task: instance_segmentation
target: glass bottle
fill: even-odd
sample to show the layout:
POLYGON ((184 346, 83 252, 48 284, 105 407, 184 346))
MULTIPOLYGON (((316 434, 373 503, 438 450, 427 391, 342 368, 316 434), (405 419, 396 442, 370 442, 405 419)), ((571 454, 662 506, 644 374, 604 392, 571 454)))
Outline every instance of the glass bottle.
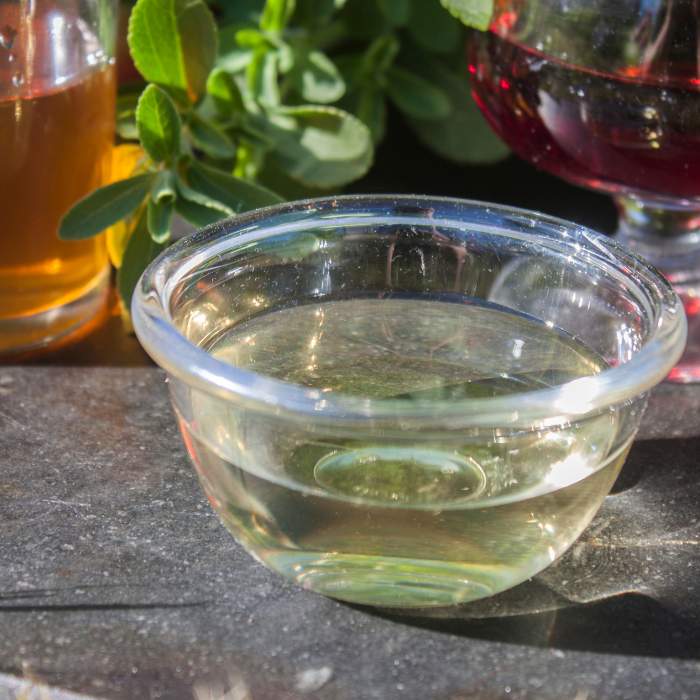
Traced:
POLYGON ((0 354, 13 353, 45 345, 75 330, 98 312, 105 300, 110 275, 104 237, 78 243, 59 241, 56 231, 62 214, 76 201, 110 180, 116 99, 114 55, 117 3, 113 0, 0 0, 0 212, 0 354))

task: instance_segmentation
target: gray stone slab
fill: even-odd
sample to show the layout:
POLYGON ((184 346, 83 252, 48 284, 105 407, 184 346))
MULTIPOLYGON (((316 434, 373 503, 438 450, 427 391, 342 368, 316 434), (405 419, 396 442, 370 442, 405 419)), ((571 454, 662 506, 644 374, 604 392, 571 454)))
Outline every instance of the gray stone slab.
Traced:
POLYGON ((0 367, 0 674, 0 698, 17 698, 30 686, 38 698, 44 682, 56 693, 68 691, 104 698, 182 698, 242 700, 405 698, 425 700, 566 700, 700 698, 700 577, 696 553, 700 544, 700 388, 666 385, 657 390, 645 419, 645 425, 612 495, 582 538, 561 560, 530 582, 486 601, 442 610, 401 613, 348 606, 298 588, 255 562, 233 540, 209 509, 180 444, 162 372, 151 368, 0 367))

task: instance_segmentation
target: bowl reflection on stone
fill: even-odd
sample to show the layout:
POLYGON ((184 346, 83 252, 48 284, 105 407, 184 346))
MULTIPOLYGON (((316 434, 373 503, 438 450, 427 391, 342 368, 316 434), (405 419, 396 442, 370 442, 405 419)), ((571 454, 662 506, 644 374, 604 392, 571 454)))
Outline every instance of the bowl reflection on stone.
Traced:
POLYGON ((637 2, 630 0, 543 0, 500 0, 489 33, 473 32, 469 50, 469 67, 476 99, 498 135, 521 157, 566 180, 614 195, 621 216, 617 238, 653 263, 672 281, 684 300, 691 330, 688 351, 671 376, 679 381, 700 381, 700 105, 697 8, 693 3, 637 2))
POLYGON ((135 295, 134 326, 147 351, 168 371, 174 406, 188 451, 212 505, 239 542, 260 561, 312 590, 352 602, 390 606, 446 605, 477 599, 506 589, 534 575, 565 551, 591 520, 614 481, 641 419, 647 392, 670 369, 682 350, 686 326, 679 299, 665 280, 634 255, 586 229, 527 212, 460 201, 403 197, 351 197, 289 204, 237 217, 174 246, 147 271, 135 295))

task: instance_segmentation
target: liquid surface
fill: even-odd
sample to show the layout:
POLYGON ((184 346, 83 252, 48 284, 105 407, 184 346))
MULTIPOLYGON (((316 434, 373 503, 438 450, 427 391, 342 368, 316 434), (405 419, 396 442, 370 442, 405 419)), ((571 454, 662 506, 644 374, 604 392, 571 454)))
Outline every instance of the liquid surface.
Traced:
MULTIPOLYGON (((696 81, 685 80, 684 64, 669 64, 667 81, 601 74, 556 61, 490 33, 473 35, 469 53, 470 70, 475 97, 494 130, 517 154, 541 168, 575 183, 615 193, 653 193, 681 198, 700 198, 700 93, 696 81)), ((698 67, 692 62, 693 76, 698 67)))
MULTIPOLYGON (((76 299, 92 286, 103 271, 107 261, 104 241, 100 238, 74 243, 57 240, 57 229, 61 217, 73 203, 109 180, 114 133, 115 97, 114 67, 90 54, 91 63, 85 62, 88 48, 96 41, 75 17, 47 14, 50 3, 39 3, 34 20, 34 64, 28 65, 25 59, 26 21, 12 41, 12 50, 0 46, 0 142, 4 146, 0 164, 0 207, 2 211, 2 229, 0 236, 0 321, 33 314, 76 299), (52 30, 41 25, 50 21, 52 30), (65 28, 66 37, 56 28, 65 28)), ((9 9, 3 5, 4 14, 24 7, 25 3, 12 4, 9 9)), ((11 347, 11 339, 4 336, 2 345, 11 347)), ((2 18, 9 27, 11 18, 2 18)))
MULTIPOLYGON (((629 441, 617 442, 618 416, 609 412, 580 423, 531 432, 489 431, 437 438, 409 429, 399 438, 379 434, 337 435, 245 411, 237 411, 195 392, 192 396, 193 422, 180 419, 181 429, 204 488, 223 521, 254 556, 291 579, 327 595, 359 603, 406 606, 445 605, 479 598, 512 587, 545 567, 571 545, 596 512, 619 472, 629 441)), ((269 376, 332 393, 388 399, 459 401, 465 398, 517 394, 598 372, 607 366, 592 350, 564 334, 534 320, 485 302, 447 303, 434 297, 351 298, 274 310, 235 328, 208 349, 219 359, 269 376)))
POLYGON ((386 297, 350 298, 278 309, 235 327, 207 349, 223 362, 282 381, 317 389, 324 393, 340 393, 372 399, 454 400, 511 394, 550 387, 602 370, 607 366, 590 348, 540 322, 491 303, 469 300, 453 303, 424 296, 419 299, 397 294, 386 297))

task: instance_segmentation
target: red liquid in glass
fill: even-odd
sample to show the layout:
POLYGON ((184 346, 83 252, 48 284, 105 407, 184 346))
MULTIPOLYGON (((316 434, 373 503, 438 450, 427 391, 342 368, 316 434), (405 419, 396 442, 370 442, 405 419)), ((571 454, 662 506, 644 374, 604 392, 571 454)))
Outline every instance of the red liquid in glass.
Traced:
POLYGON ((670 67, 662 80, 619 75, 607 75, 574 67, 545 57, 533 51, 489 33, 474 36, 468 54, 475 97, 495 131, 517 154, 541 168, 571 182, 615 194, 646 193, 684 199, 700 198, 700 87, 687 67, 670 67))

